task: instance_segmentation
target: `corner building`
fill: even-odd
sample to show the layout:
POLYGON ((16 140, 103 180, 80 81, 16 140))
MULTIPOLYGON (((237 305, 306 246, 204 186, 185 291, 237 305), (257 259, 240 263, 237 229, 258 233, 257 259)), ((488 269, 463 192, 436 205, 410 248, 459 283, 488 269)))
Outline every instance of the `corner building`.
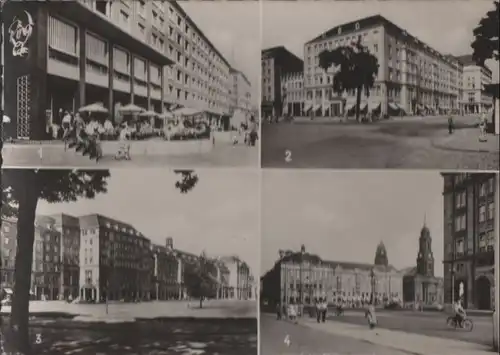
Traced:
POLYGON ((465 308, 491 310, 494 305, 495 284, 494 277, 495 269, 494 264, 495 242, 499 232, 496 226, 498 199, 498 175, 485 173, 450 173, 442 174, 444 183, 443 193, 444 203, 444 298, 445 304, 449 304, 461 298, 465 308))
POLYGON ((375 15, 334 27, 305 44, 304 49, 304 65, 305 111, 317 116, 330 116, 343 115, 345 110, 351 111, 355 104, 355 92, 349 92, 340 96, 331 90, 334 71, 325 72, 319 65, 319 54, 325 50, 332 50, 341 46, 347 46, 361 39, 361 43, 378 59, 379 71, 369 97, 362 94, 361 110, 379 111, 383 115, 393 115, 402 110, 406 112, 428 111, 459 110, 463 84, 462 66, 457 59, 440 53, 380 15, 375 15))
POLYGON ((158 112, 182 106, 205 110, 214 117, 228 121, 230 99, 229 94, 231 80, 229 63, 190 18, 176 1, 158 1, 130 0, 108 1, 81 0, 66 2, 23 2, 9 1, 4 7, 4 49, 5 87, 13 88, 4 92, 5 114, 15 119, 4 127, 7 136, 16 139, 48 139, 47 127, 54 123, 60 124, 63 110, 75 110, 85 105, 101 101, 109 111, 112 119, 120 106, 133 103, 146 109, 158 112), (26 30, 14 47, 9 39, 22 29, 26 30))

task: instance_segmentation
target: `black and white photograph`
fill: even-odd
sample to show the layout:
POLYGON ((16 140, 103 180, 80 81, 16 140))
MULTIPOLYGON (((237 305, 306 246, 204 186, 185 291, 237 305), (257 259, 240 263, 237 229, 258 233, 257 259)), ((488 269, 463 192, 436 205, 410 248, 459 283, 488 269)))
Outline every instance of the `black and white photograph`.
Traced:
POLYGON ((220 169, 203 170, 133 169, 120 168, 108 170, 3 169, 2 174, 1 277, 1 345, 3 354, 138 354, 257 355, 257 309, 260 250, 258 225, 259 205, 259 171, 224 171, 220 169))
POLYGON ((498 1, 475 1, 266 1, 262 2, 261 101, 262 139, 261 150, 262 167, 291 168, 373 169, 426 169, 499 170, 499 124, 498 1))
POLYGON ((4 141, 3 155, 6 166, 80 167, 109 166, 163 166, 172 168, 217 167, 257 167, 259 163, 258 141, 260 130, 259 126, 258 93, 260 40, 260 7, 258 2, 138 1, 39 1, 25 2, 2 0, 4 91, 2 137, 4 141))
POLYGON ((498 242, 498 175, 494 173, 442 173, 435 171, 413 172, 352 172, 264 170, 262 183, 260 331, 260 354, 362 354, 395 355, 423 354, 427 355, 494 355, 494 335, 498 333, 498 315, 493 311, 499 307, 498 276, 498 252, 494 257, 498 242))

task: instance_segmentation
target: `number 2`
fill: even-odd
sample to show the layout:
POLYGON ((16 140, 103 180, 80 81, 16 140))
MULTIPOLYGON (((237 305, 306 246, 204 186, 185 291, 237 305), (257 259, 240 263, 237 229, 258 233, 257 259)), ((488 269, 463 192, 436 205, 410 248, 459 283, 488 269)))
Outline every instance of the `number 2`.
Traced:
POLYGON ((290 162, 292 161, 292 152, 290 150, 286 150, 285 153, 285 162, 289 163, 290 162))

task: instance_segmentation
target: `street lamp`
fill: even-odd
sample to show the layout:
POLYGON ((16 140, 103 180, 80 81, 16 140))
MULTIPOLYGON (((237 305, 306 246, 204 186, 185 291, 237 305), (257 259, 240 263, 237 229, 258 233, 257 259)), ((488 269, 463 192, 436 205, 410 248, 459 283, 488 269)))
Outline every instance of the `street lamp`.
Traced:
POLYGON ((370 270, 371 286, 371 304, 374 305, 375 303, 375 274, 373 269, 370 270))
POLYGON ((452 288, 451 292, 452 292, 451 296, 451 300, 452 306, 455 302, 455 272, 454 261, 452 261, 450 266, 451 268, 451 288, 452 288))
POLYGON ((305 246, 303 245, 301 246, 300 259, 300 269, 299 273, 300 281, 299 279, 300 287, 300 293, 299 295, 300 299, 299 303, 301 310, 303 306, 303 282, 302 278, 303 278, 302 272, 303 266, 303 259, 305 252, 305 246))

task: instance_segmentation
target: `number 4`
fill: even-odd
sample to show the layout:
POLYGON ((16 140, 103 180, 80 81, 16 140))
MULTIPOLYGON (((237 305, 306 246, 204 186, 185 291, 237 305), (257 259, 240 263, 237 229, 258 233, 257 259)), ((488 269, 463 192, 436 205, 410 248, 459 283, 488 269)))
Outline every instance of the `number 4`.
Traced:
POLYGON ((286 335, 285 340, 284 338, 284 343, 288 346, 290 346, 291 342, 289 335, 286 335))

